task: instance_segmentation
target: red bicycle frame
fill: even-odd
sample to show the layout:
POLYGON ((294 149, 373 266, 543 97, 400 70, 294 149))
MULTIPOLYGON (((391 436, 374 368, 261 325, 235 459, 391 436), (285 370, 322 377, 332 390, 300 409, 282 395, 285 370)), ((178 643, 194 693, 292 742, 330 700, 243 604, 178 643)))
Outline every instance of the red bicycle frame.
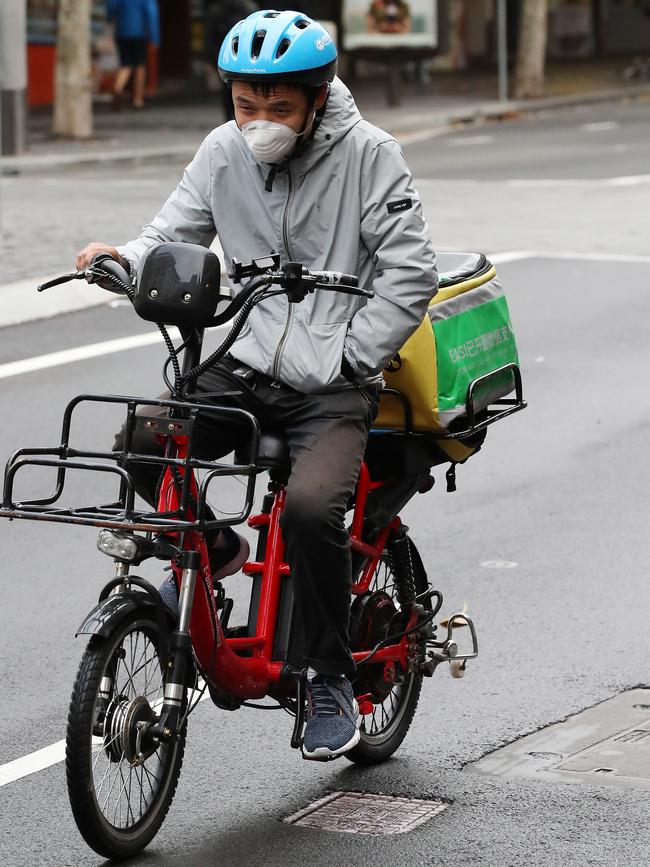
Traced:
MULTIPOLYGON (((242 700, 260 698, 266 695, 271 685, 279 683, 286 668, 286 660, 274 658, 273 649, 283 578, 291 573, 284 559, 284 546, 280 526, 280 519, 285 505, 286 489, 282 484, 275 486, 272 506, 269 513, 251 516, 248 520, 249 527, 268 530, 264 561, 246 563, 242 570, 245 575, 261 575, 261 588, 255 634, 247 637, 227 637, 221 625, 213 591, 213 584, 205 537, 201 532, 190 530, 182 534, 182 549, 199 552, 200 557, 200 571, 195 587, 190 622, 190 632, 195 655, 202 675, 208 683, 222 692, 242 700)), ((380 532, 373 543, 365 543, 360 536, 368 494, 383 485, 382 481, 373 481, 364 461, 357 485, 350 537, 352 550, 366 556, 367 562, 358 580, 351 589, 353 596, 367 592, 390 533, 401 528, 400 518, 396 518, 380 532)), ((398 663, 405 672, 408 667, 410 639, 405 635, 399 642, 379 649, 373 655, 373 663, 398 663)), ((158 511, 170 511, 179 508, 179 496, 172 472, 168 466, 161 485, 158 506, 158 511)), ((183 459, 187 456, 188 439, 185 435, 173 438, 178 458, 183 459)), ((352 653, 356 663, 368 657, 368 649, 352 653)), ((182 569, 175 564, 174 574, 180 591, 182 578, 182 569)), ((191 493, 196 496, 197 486, 194 477, 191 481, 191 493)))

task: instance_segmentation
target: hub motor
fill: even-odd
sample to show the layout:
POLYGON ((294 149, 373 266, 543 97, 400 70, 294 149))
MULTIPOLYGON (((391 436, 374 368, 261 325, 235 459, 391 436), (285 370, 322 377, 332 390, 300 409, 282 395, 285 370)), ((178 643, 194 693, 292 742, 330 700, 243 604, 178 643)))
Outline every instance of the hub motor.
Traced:
POLYGON ((104 725, 104 749, 111 762, 119 762, 123 757, 131 764, 139 764, 155 752, 158 744, 147 731, 156 718, 154 712, 146 698, 139 696, 134 699, 118 698, 111 703, 106 714, 104 725))
MULTIPOLYGON (((381 641, 391 634, 396 634, 401 632, 403 619, 392 598, 384 590, 366 594, 356 599, 352 605, 350 627, 351 646, 353 651, 371 650, 381 641)), ((359 666, 356 681, 356 693, 361 694, 370 693, 376 702, 383 702, 397 683, 402 679, 402 673, 395 663, 370 663, 359 666)))

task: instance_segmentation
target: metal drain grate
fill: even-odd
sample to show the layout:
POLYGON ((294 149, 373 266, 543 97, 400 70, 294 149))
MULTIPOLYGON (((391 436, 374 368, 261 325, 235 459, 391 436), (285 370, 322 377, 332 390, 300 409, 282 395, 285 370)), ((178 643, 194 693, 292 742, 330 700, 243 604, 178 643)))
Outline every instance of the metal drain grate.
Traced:
POLYGON ((321 830, 378 836, 399 834, 410 831, 444 810, 449 804, 438 800, 427 800, 354 792, 334 792, 283 820, 286 823, 315 828, 321 830))

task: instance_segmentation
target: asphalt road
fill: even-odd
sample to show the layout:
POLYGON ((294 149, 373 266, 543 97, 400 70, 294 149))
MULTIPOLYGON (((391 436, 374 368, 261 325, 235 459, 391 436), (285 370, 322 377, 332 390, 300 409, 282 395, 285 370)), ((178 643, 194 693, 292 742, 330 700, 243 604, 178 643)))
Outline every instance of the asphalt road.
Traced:
MULTIPOLYGON (((467 604, 479 627, 482 654, 461 682, 440 671, 426 686, 412 730, 396 757, 380 768, 360 770, 343 761, 323 766, 303 762, 289 747, 290 718, 245 709, 231 715, 203 702, 192 718, 184 770, 168 820, 141 862, 164 865, 324 864, 491 865, 642 865, 650 860, 649 794, 566 784, 503 781, 462 771, 465 765, 504 744, 649 679, 647 494, 650 484, 646 447, 650 418, 646 396, 650 365, 645 349, 650 261, 646 258, 648 185, 608 186, 600 181, 642 172, 642 159, 628 170, 609 154, 590 160, 591 148, 616 131, 616 143, 647 150, 648 124, 636 109, 600 109, 589 115, 589 123, 618 122, 620 126, 586 133, 575 114, 488 128, 492 141, 458 147, 444 138, 406 148, 425 201, 434 240, 442 233, 447 246, 465 247, 468 239, 492 253, 519 249, 537 254, 499 265, 520 347, 528 410, 492 428, 483 451, 458 470, 458 492, 446 495, 442 470, 434 491, 413 501, 405 513, 433 581, 445 594, 445 613, 467 604), (282 825, 278 820, 337 788, 450 799, 449 810, 407 835, 385 838, 343 836, 282 825), (585 159, 575 161, 570 177, 590 183, 530 189, 530 220, 522 221, 521 189, 507 178, 536 180, 545 141, 585 141, 585 159), (638 235, 629 238, 623 228, 634 225, 638 235), (509 152, 518 164, 507 174, 509 152), (488 200, 492 224, 483 222, 488 200), (440 192, 454 189, 454 202, 440 192)), ((2 552, 0 765, 63 738, 66 706, 83 643, 73 633, 110 573, 110 562, 95 550, 93 530, 16 522, 0 526, 2 552)), ((1 451, 56 441, 61 408, 70 397, 83 391, 156 393, 163 350, 158 345, 2 379, 1 451)), ((78 836, 67 803, 62 764, 0 787, 0 864, 100 865, 78 836)), ((120 305, 2 331, 0 363, 148 329, 120 305)), ((38 229, 49 265, 67 267, 59 239, 73 249, 99 229, 130 231, 119 207, 120 187, 107 188, 105 210, 78 213, 100 182, 85 171, 51 179, 40 194, 62 211, 55 241, 38 229)), ((163 193, 170 169, 122 169, 123 189, 142 211, 163 193)), ((17 219, 41 221, 35 181, 26 178, 8 187, 17 219)), ((118 420, 85 417, 77 433, 83 442, 109 442, 118 420)), ((97 483, 76 481, 72 496, 91 500, 100 493, 97 483)), ((562 179, 559 147, 544 177, 562 179)), ((243 606, 245 580, 233 577, 236 597, 243 606)), ((16 276, 28 276, 17 255, 16 276)), ((226 507, 238 491, 227 490, 226 507)))

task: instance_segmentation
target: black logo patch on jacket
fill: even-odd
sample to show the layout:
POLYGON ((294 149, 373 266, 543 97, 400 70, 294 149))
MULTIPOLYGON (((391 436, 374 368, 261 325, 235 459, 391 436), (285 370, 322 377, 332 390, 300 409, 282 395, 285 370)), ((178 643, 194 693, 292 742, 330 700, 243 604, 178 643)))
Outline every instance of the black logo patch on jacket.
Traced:
POLYGON ((411 208, 413 204, 411 198, 406 198, 401 200, 389 203, 388 202, 387 209, 389 214, 407 210, 411 208))

